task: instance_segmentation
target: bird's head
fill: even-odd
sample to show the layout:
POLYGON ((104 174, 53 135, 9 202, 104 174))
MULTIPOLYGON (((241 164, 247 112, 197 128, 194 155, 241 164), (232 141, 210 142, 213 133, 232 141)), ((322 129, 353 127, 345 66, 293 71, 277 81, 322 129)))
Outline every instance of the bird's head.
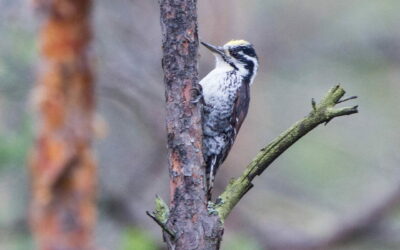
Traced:
POLYGON ((216 58, 216 67, 224 67, 229 66, 236 70, 240 71, 242 74, 247 75, 252 82, 258 67, 258 58, 256 54, 255 50, 252 44, 244 40, 232 40, 222 46, 216 46, 203 42, 201 42, 204 46, 212 52, 216 58))

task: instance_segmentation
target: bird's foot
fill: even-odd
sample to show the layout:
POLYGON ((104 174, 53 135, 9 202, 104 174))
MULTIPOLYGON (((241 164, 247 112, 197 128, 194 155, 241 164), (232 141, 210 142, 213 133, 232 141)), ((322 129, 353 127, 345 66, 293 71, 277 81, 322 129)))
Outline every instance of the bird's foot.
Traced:
POLYGON ((197 86, 192 88, 191 90, 191 94, 192 100, 190 101, 192 104, 196 104, 197 103, 203 99, 202 89, 201 85, 197 84, 197 86))
POLYGON ((215 205, 212 201, 208 201, 207 206, 208 213, 211 215, 213 214, 217 214, 217 209, 216 211, 215 205))

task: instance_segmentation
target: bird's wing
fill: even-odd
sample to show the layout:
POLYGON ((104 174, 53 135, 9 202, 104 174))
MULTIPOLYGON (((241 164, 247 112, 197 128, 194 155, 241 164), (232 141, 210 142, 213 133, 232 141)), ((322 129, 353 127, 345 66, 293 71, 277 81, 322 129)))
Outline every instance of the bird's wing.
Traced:
POLYGON ((244 83, 243 85, 238 88, 237 93, 236 99, 234 104, 233 115, 232 113, 231 123, 234 128, 235 138, 247 114, 249 106, 250 98, 250 87, 248 83, 244 83))
POLYGON ((241 87, 238 88, 234 105, 232 115, 230 121, 231 126, 233 127, 233 131, 227 137, 229 138, 229 142, 227 142, 225 147, 221 153, 217 158, 216 163, 217 161, 217 167, 213 168, 215 172, 221 164, 225 161, 234 142, 240 128, 247 114, 249 106, 250 98, 250 87, 248 83, 244 83, 241 87))

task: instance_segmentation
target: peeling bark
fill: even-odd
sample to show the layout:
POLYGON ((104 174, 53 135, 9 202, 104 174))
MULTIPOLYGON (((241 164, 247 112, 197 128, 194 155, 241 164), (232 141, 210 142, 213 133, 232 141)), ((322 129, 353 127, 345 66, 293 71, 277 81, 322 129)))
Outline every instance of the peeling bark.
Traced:
POLYGON ((168 137, 170 184, 170 215, 166 225, 175 233, 176 238, 172 238, 169 234, 164 233, 164 237, 168 243, 169 249, 218 249, 223 230, 221 223, 217 215, 210 215, 207 209, 207 202, 205 182, 205 170, 202 152, 202 106, 200 102, 195 104, 191 103, 193 89, 198 87, 198 76, 197 63, 198 51, 197 10, 197 0, 160 0, 161 24, 163 36, 162 46, 163 50, 163 56, 162 63, 165 76, 164 80, 166 91, 166 104, 167 116, 166 120, 168 137))
POLYGON ((91 153, 92 127, 92 121, 94 105, 94 85, 88 58, 88 47, 91 37, 89 21, 90 17, 91 0, 37 0, 33 3, 43 17, 39 35, 41 62, 38 82, 35 88, 34 96, 39 113, 39 123, 37 128, 35 145, 30 158, 30 167, 32 183, 31 219, 32 229, 39 249, 48 250, 65 249, 72 250, 93 249, 91 237, 95 219, 95 164, 91 153))

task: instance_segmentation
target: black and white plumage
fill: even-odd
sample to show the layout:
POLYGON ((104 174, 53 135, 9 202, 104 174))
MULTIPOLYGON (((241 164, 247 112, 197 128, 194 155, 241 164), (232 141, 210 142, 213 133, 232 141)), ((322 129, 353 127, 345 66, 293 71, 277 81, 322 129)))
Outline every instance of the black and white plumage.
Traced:
POLYGON ((203 145, 206 167, 208 194, 209 199, 211 199, 211 192, 213 185, 215 175, 219 167, 225 160, 233 144, 239 130, 247 114, 250 98, 250 87, 256 75, 258 66, 258 60, 254 48, 249 42, 242 40, 233 40, 220 47, 215 46, 202 42, 202 44, 212 52, 216 59, 216 67, 207 75, 200 82, 203 92, 204 104, 204 113, 203 130, 204 134, 203 145))

